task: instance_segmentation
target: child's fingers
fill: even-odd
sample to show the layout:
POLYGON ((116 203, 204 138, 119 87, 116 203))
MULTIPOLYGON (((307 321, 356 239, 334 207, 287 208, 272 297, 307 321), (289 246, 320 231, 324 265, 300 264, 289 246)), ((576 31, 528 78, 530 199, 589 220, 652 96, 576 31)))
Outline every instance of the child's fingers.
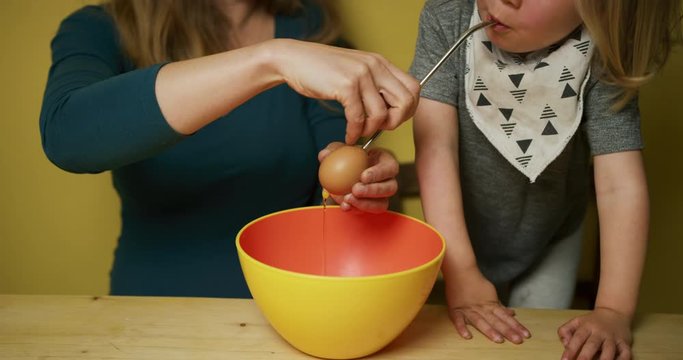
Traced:
POLYGON ((631 347, 627 344, 623 342, 618 342, 616 346, 617 346, 617 350, 618 354, 617 360, 630 360, 632 357, 631 351, 631 347))
MULTIPOLYGON (((510 315, 509 308, 502 307, 494 310, 494 314, 507 324, 512 330, 520 336, 525 338, 529 338, 530 334, 529 330, 522 325, 517 319, 513 317, 515 315, 510 315)), ((512 313, 514 314, 514 310, 512 313)))
POLYGON ((609 341, 605 341, 602 346, 600 355, 599 360, 611 360, 615 359, 616 355, 617 348, 615 342, 610 340, 609 341))
POLYGON ((576 358, 584 344, 590 335, 590 331, 586 328, 581 328, 576 330, 565 347, 565 350, 562 356, 561 360, 572 360, 576 358))
POLYGON ((493 327, 491 323, 480 314, 475 311, 469 311, 467 314, 467 318, 470 323, 489 339, 497 343, 502 343, 504 340, 502 335, 497 329, 493 327))
POLYGON ((471 339, 472 335, 467 326, 467 325, 464 313, 460 310, 452 310, 450 316, 453 323, 458 333, 465 339, 471 339))
POLYGON ((523 341, 522 334, 517 332, 514 328, 509 325, 507 319, 509 318, 501 308, 495 308, 491 313, 488 319, 488 321, 498 333, 502 334, 507 340, 515 344, 521 344, 523 341))
POLYGON ((599 352, 605 342, 606 342, 604 338, 596 335, 592 334, 585 342, 581 348, 578 357, 580 359, 594 359, 596 354, 599 352))
POLYGON ((566 347, 569 341, 574 333, 578 327, 578 319, 574 318, 561 326, 558 330, 558 335, 563 345, 566 347))

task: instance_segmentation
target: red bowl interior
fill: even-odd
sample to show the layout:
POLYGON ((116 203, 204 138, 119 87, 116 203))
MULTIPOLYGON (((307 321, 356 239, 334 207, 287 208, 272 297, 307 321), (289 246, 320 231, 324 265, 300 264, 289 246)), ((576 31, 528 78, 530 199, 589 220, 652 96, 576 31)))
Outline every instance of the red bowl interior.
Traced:
POLYGON ((414 219, 395 213, 373 214, 341 211, 338 207, 329 207, 325 210, 321 207, 311 207, 276 213, 262 218, 246 226, 239 236, 240 246, 248 255, 265 264, 284 270, 307 274, 333 276, 364 276, 388 274, 406 270, 425 264, 438 257, 444 245, 438 233, 430 227, 414 219))

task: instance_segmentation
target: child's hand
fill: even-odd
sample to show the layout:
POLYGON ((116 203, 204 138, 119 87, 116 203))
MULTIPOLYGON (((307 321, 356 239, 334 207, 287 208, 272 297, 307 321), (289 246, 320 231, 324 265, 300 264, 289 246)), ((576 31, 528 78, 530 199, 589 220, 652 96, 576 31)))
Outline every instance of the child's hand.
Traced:
POLYGON ((489 339, 497 343, 501 343, 506 339, 516 344, 521 344, 524 338, 530 338, 530 332, 514 318, 515 312, 500 303, 494 286, 476 269, 465 273, 459 272, 456 279, 450 279, 446 283, 446 292, 449 308, 449 315, 457 330, 464 339, 471 339, 472 335, 466 325, 472 325, 489 339))
POLYGON ((606 360, 617 359, 622 360, 631 359, 631 351, 632 335, 630 329, 630 317, 608 308, 597 308, 589 314, 572 319, 558 329, 558 334, 565 348, 561 360, 586 359, 592 359, 598 355, 600 360, 606 360))

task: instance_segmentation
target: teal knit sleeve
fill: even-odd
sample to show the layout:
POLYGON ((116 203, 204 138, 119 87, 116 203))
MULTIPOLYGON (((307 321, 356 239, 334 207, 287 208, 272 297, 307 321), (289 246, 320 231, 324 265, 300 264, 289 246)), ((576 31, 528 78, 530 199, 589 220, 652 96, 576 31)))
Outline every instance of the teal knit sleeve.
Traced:
POLYGON ((120 50, 117 33, 111 17, 100 7, 90 6, 77 11, 64 20, 52 42, 52 65, 49 72, 40 118, 40 126, 43 149, 50 160, 58 166, 68 171, 82 173, 95 173, 113 169, 147 158, 180 141, 183 137, 172 129, 163 117, 156 99, 155 90, 156 77, 161 64, 142 69, 134 69, 120 50))

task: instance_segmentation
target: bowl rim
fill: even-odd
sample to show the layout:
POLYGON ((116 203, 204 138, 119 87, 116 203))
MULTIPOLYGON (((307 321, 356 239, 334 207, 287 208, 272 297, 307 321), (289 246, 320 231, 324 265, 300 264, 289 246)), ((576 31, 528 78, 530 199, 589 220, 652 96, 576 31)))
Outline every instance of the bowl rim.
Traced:
MULTIPOLYGON (((245 256, 259 266, 275 272, 292 276, 310 279, 324 279, 327 281, 357 281, 361 280, 366 281, 391 278, 403 276, 410 273, 416 273, 430 267, 435 263, 441 261, 445 255, 446 245, 445 239, 434 227, 422 220, 403 214, 389 210, 385 212, 407 218, 424 225, 433 231, 441 241, 442 246, 440 252, 433 258, 429 261, 417 266, 404 270, 387 274, 368 275, 358 276, 334 276, 310 274, 281 269, 260 261, 250 255, 241 247, 240 240, 242 233, 251 225, 266 218, 285 213, 305 210, 319 208, 323 208, 323 205, 299 207, 278 211, 261 216, 244 225, 236 235, 235 243, 239 254, 245 256)), ((340 205, 327 205, 326 208, 340 208, 340 205)))

